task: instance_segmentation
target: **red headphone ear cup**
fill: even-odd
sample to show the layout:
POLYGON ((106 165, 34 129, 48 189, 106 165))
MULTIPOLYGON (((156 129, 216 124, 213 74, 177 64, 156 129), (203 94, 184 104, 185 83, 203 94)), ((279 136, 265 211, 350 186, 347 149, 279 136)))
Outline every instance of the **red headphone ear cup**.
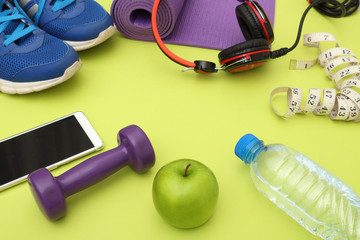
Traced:
POLYGON ((263 39, 252 39, 254 40, 247 41, 233 46, 223 50, 218 54, 219 61, 225 71, 232 72, 236 72, 248 70, 259 66, 266 62, 270 57, 270 49, 267 40, 263 39))
POLYGON ((260 5, 256 2, 246 2, 236 7, 236 16, 243 34, 246 40, 256 39, 261 38, 268 40, 268 44, 272 43, 274 39, 274 35, 271 23, 266 13, 260 5))

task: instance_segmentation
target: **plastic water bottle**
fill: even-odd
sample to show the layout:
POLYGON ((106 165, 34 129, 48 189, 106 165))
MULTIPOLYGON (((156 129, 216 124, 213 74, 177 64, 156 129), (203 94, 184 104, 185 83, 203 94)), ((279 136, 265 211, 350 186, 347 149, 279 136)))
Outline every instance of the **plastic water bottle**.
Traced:
POLYGON ((246 134, 240 139, 235 148, 235 154, 247 164, 251 164, 251 175, 254 183, 259 191, 261 192, 279 207, 304 227, 312 233, 324 239, 333 239, 360 240, 360 197, 347 184, 304 155, 286 146, 279 144, 272 144, 264 146, 264 142, 250 134, 246 134))

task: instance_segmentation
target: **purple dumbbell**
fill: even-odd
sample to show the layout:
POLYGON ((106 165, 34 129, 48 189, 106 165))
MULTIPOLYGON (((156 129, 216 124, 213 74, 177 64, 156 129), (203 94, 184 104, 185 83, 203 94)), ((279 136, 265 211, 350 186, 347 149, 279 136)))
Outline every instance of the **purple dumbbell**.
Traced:
POLYGON ((34 197, 40 209, 47 218, 51 220, 57 220, 66 214, 66 203, 65 198, 86 188, 104 179, 128 164, 135 171, 139 173, 143 173, 152 167, 155 162, 155 154, 152 146, 146 134, 136 125, 131 125, 119 131, 117 138, 119 146, 115 148, 97 155, 88 159, 57 177, 53 177, 51 173, 46 169, 42 168, 35 171, 28 176, 28 181, 34 197))

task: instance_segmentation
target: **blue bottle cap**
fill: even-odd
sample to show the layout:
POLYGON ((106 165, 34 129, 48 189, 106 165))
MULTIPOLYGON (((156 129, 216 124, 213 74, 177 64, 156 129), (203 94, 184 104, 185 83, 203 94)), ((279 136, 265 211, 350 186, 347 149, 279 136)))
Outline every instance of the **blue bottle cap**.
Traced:
POLYGON ((258 138, 251 134, 246 134, 239 140, 235 147, 235 152, 236 156, 237 156, 246 163, 250 163, 246 161, 246 155, 249 151, 252 146, 254 146, 254 144, 260 141, 258 138))

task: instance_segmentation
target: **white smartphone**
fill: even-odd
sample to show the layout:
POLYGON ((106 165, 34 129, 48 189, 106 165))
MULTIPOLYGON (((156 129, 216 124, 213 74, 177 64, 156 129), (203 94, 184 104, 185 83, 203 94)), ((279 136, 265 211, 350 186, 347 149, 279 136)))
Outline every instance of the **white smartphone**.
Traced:
POLYGON ((4 190, 21 182, 26 180, 28 174, 40 168, 46 168, 50 170, 90 153, 101 149, 104 144, 90 123, 82 112, 76 112, 45 124, 7 138, 0 141, 0 191, 4 190))

